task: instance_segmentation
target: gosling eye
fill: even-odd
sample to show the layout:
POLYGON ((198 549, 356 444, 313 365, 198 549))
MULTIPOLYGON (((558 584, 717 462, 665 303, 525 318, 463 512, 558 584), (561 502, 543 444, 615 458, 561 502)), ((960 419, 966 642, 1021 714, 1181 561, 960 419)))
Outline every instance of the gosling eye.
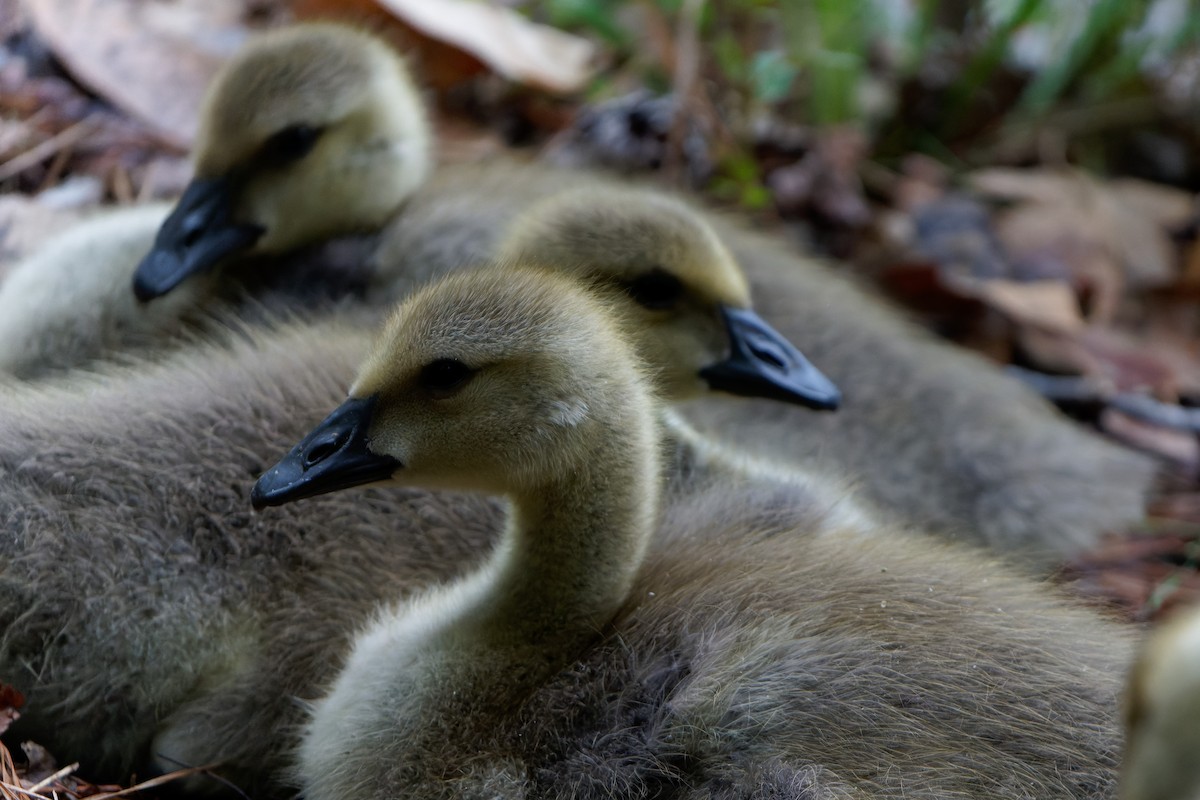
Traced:
POLYGON ((432 394, 434 398, 441 399, 451 396, 465 385, 475 373, 473 369, 456 359, 448 358, 442 358, 429 363, 422 368, 419 378, 420 385, 432 394))
POLYGON ((684 287, 679 278, 661 268, 656 268, 650 272, 628 282, 625 286, 626 293, 636 302, 647 309, 664 310, 674 307, 683 296, 684 287))
POLYGON ((281 129, 267 139, 262 148, 263 160, 275 165, 283 165, 300 160, 311 151, 324 131, 323 128, 302 124, 296 124, 281 129))

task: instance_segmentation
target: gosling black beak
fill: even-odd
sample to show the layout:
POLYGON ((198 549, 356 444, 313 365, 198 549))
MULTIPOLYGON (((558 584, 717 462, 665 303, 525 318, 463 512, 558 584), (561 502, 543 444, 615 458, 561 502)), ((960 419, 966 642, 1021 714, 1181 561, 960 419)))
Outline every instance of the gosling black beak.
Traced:
POLYGON ((721 305, 720 310, 730 338, 731 355, 726 360, 701 370, 700 375, 713 389, 747 397, 758 397, 793 403, 820 410, 835 410, 842 399, 837 387, 813 365, 785 338, 751 310, 721 305))
POLYGON ((133 279, 133 291, 139 300, 145 302, 166 294, 192 275, 206 271, 228 256, 249 249, 265 231, 261 226, 235 223, 230 220, 235 196, 235 181, 228 177, 211 179, 194 179, 188 186, 175 208, 160 228, 152 248, 139 265, 133 279))
POLYGON ((314 429, 280 461, 259 478, 251 492, 251 502, 255 509, 281 505, 296 500, 360 485, 386 480, 403 465, 393 457, 374 454, 368 447, 368 431, 377 398, 348 399, 314 429))

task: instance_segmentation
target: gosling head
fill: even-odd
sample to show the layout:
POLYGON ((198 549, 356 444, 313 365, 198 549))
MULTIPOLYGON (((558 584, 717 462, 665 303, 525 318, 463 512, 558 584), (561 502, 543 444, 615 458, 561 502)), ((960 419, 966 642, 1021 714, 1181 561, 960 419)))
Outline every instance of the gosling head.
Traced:
POLYGON ((1200 609, 1192 609, 1166 623, 1150 637, 1132 673, 1126 701, 1127 737, 1120 796, 1124 800, 1200 800, 1200 609))
POLYGON ((790 343, 752 310, 748 285, 740 268, 713 230, 687 205, 669 196, 635 189, 590 188, 569 191, 547 198, 524 214, 500 249, 503 257, 572 273, 587 282, 614 290, 630 327, 628 332, 655 377, 659 390, 667 400, 685 400, 711 389, 744 396, 768 398, 819 409, 835 409, 841 400, 839 390, 790 343))
MULTIPOLYGON (((415 294, 396 310, 360 371, 347 400, 255 484, 251 497, 256 509, 353 486, 386 481, 434 487, 519 495, 597 459, 615 430, 650 430, 651 400, 640 388, 640 362, 625 343, 607 304, 569 278, 535 269, 488 269, 456 274, 415 294)), ((639 453, 607 453, 604 458, 639 458, 639 453)))
POLYGON ((160 230, 153 248, 137 268, 133 285, 137 298, 146 301, 167 293, 190 276, 210 270, 228 258, 242 253, 277 253, 329 237, 380 227, 424 180, 430 168, 430 132, 421 100, 400 58, 383 41, 351 28, 330 24, 306 24, 262 36, 224 66, 211 85, 202 106, 200 126, 193 153, 195 177, 160 230))

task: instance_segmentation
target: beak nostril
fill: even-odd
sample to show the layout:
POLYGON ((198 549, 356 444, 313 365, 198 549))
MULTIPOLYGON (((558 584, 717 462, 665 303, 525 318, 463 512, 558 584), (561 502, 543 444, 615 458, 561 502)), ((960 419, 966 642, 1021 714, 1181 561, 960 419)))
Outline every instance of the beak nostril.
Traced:
POLYGON ((754 356, 761 361, 768 363, 779 369, 784 369, 787 365, 784 360, 780 358, 778 354, 767 349, 751 345, 750 349, 754 356))
POLYGON ((348 438, 348 432, 341 432, 334 435, 315 442, 304 452, 303 463, 306 470, 320 463, 342 449, 348 438))

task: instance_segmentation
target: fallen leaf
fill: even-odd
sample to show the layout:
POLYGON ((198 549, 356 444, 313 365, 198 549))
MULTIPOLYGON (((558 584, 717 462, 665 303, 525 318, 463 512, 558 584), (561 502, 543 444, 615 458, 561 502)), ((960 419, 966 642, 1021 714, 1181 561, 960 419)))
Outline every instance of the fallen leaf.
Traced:
POLYGON ((1114 178, 1107 183, 1112 193, 1120 197, 1127 205, 1138 208, 1146 216, 1156 224, 1166 229, 1171 230, 1182 228, 1193 220, 1197 210, 1196 199, 1192 193, 1176 188, 1133 178, 1114 178))
POLYGON ((980 298, 1019 324, 1036 326, 1044 330, 1065 333, 1076 333, 1082 331, 1086 324, 1080 312, 1077 299, 1069 286, 1059 281, 1040 281, 1021 283, 1003 279, 979 281, 977 290, 980 298))
POLYGON ((1076 335, 1054 331, 1049 331, 1033 326, 1019 326, 1016 330, 1016 337, 1020 350, 1029 363, 1041 370, 1057 374, 1078 375, 1101 379, 1108 378, 1103 363, 1091 354, 1076 335))
POLYGON ((243 3, 233 0, 179 0, 169 3, 128 0, 25 0, 36 31, 77 80, 148 125, 174 146, 189 147, 196 127, 200 98, 218 66, 238 49, 248 35, 241 21, 243 3))
POLYGON ((378 0, 379 4, 421 33, 453 45, 477 57, 500 75, 515 81, 558 93, 569 93, 581 89, 594 73, 597 54, 596 46, 587 40, 550 27, 532 22, 515 11, 499 5, 471 0, 378 0))
POLYGON ((995 168, 977 171, 968 177, 968 185, 983 196, 1016 204, 1011 209, 995 214, 996 230, 1015 264, 1054 255, 1071 267, 1077 281, 1086 282, 1103 295, 1106 311, 1110 311, 1122 289, 1111 273, 1114 264, 1125 281, 1135 287, 1161 286, 1175 281, 1181 261, 1169 234, 1187 222, 1193 210, 1192 196, 1185 192, 1130 179, 1108 182, 1098 180, 1081 171, 995 168))
POLYGON ((966 177, 966 181, 969 187, 982 195, 1005 201, 1038 201, 1048 203, 1058 202, 1063 196, 1065 190, 1063 176, 1049 170, 1020 169, 1003 167, 976 170, 966 177))

